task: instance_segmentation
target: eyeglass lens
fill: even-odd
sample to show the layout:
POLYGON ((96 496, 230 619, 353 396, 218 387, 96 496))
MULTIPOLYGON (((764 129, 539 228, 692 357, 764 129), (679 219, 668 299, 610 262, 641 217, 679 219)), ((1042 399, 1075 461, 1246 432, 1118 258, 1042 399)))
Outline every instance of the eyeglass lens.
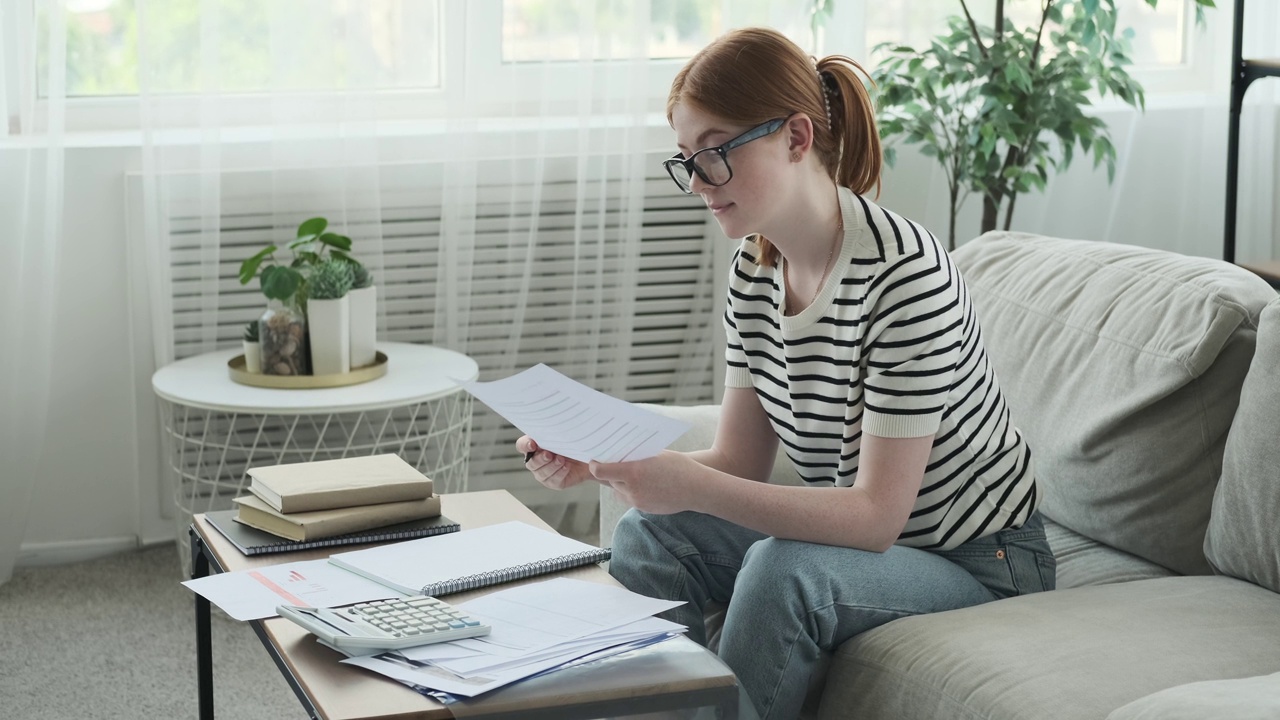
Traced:
MULTIPOLYGON (((703 180, 709 184, 715 186, 725 185, 731 178, 731 172, 722 154, 714 149, 709 149, 705 151, 700 151, 693 156, 692 163, 703 180)), ((670 168, 677 183, 686 191, 691 189, 692 179, 686 164, 682 163, 671 163, 670 168)))

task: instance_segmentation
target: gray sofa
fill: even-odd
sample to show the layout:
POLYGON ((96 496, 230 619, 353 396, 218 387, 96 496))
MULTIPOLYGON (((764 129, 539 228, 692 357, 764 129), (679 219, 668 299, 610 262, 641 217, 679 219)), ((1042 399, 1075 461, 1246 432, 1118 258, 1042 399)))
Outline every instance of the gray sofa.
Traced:
MULTIPOLYGON (((990 232, 953 252, 979 312, 985 343, 1017 423, 1029 439, 1045 497, 1041 507, 1058 565, 1058 590, 956 611, 900 619, 855 637, 833 652, 824 678, 815 678, 805 712, 821 718, 1133 720, 1195 718, 1280 718, 1280 356, 1280 303, 1274 290, 1248 272, 1220 262, 1129 246, 990 232)), ((655 407, 695 425, 675 448, 707 447, 713 436, 717 407, 655 407)), ((623 508, 608 489, 602 490, 601 541, 607 545, 623 508)), ((787 460, 780 454, 772 482, 797 482, 787 460)))

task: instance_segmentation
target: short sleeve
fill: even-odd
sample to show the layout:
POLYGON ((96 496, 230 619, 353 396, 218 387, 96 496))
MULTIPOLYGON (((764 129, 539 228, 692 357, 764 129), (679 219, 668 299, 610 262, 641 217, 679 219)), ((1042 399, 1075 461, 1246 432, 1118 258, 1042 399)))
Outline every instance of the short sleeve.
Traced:
POLYGON ((752 381, 746 354, 738 328, 734 318, 735 313, 733 288, 737 277, 736 271, 741 259, 741 247, 734 255, 730 264, 731 274, 727 294, 726 309, 723 319, 726 338, 725 358, 726 364, 725 386, 733 388, 752 388, 752 381))
POLYGON ((902 262, 876 279, 879 284, 865 337, 866 358, 863 431, 877 436, 895 438, 921 437, 933 434, 939 429, 962 350, 965 330, 964 315, 960 302, 960 281, 956 270, 947 256, 921 256, 902 262))

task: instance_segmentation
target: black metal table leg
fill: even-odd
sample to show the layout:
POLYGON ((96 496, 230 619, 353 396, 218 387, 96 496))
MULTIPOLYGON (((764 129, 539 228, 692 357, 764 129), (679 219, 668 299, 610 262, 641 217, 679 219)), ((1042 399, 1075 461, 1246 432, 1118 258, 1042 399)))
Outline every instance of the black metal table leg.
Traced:
MULTIPOLYGON (((199 712, 199 720, 214 720, 214 703, 212 669, 211 632, 211 611, 209 601, 197 593, 195 598, 197 669, 199 712)), ((192 525, 189 530, 192 559, 192 580, 207 576, 209 571, 209 562, 205 550, 205 544, 198 533, 192 525)))

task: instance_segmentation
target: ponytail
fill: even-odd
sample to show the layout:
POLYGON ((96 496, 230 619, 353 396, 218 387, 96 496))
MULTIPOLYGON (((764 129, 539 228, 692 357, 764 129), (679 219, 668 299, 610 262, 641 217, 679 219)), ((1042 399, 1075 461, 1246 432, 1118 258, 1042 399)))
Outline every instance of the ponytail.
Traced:
POLYGON ((831 55, 816 63, 830 109, 829 130, 836 143, 834 167, 828 166, 837 184, 847 187, 859 194, 865 194, 874 188, 878 199, 882 166, 882 152, 873 103, 867 88, 858 76, 859 72, 871 82, 870 76, 859 64, 846 56, 831 55))

